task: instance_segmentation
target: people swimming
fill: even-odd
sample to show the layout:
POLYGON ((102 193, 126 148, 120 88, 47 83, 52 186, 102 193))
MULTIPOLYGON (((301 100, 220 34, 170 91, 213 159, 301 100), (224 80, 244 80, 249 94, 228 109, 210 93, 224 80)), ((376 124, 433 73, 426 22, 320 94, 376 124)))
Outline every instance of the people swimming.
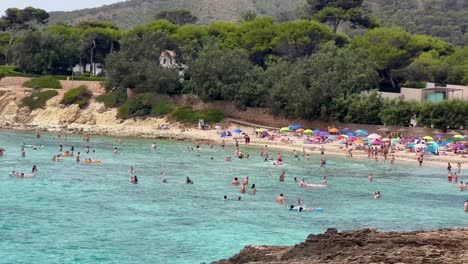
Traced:
POLYGON ((327 177, 325 176, 323 176, 322 183, 322 185, 327 185, 327 177))
POLYGON ((20 156, 24 158, 26 156, 26 152, 25 152, 24 148, 21 148, 20 156))
POLYGON ((464 211, 467 212, 468 212, 468 200, 466 200, 464 204, 464 211))
POLYGON ((283 193, 282 193, 276 198, 275 202, 280 204, 284 204, 284 202, 285 202, 283 193))
POLYGON ((368 177, 368 182, 373 182, 373 174, 369 174, 368 177))
POLYGON ((286 171, 284 169, 281 174, 279 176, 279 181, 284 181, 285 177, 285 175, 286 171))
POLYGON ((249 176, 246 176, 243 181, 243 184, 248 185, 249 181, 249 176))
POLYGON ((326 163, 327 165, 326 159, 323 155, 320 160, 320 165, 321 167, 325 167, 326 163))
POLYGON ((235 177, 231 183, 232 185, 236 185, 236 186, 240 184, 240 183, 237 177, 235 177))
POLYGON ((151 146, 152 149, 156 149, 157 148, 157 144, 154 142, 151 146))
POLYGON ((240 193, 245 193, 246 191, 246 186, 247 185, 243 184, 241 185, 240 186, 240 193))
POLYGON ((186 180, 186 184, 193 184, 194 183, 187 175, 186 180))
POLYGON ((114 147, 114 152, 113 150, 114 155, 118 155, 119 153, 118 148, 116 147, 114 147))
POLYGON ((136 184, 138 183, 138 179, 136 175, 132 176, 131 176, 129 180, 131 183, 136 184))
POLYGON ((300 212, 307 211, 311 211, 314 209, 312 208, 305 208, 301 206, 298 206, 290 205, 289 210, 292 211, 296 211, 300 212))
POLYGON ((128 172, 132 175, 135 174, 135 171, 133 166, 131 166, 128 172))
POLYGON ((37 166, 35 165, 33 165, 32 169, 32 173, 36 173, 38 170, 37 166))
POLYGON ((256 193, 256 188, 255 184, 252 184, 251 189, 250 191, 252 195, 255 195, 256 193))
POLYGON ((374 194, 374 199, 380 199, 381 197, 380 191, 375 191, 374 194))
POLYGON ((306 183, 304 179, 304 178, 300 181, 299 186, 300 187, 307 187, 320 188, 325 187, 328 185, 321 183, 323 184, 314 184, 306 183))

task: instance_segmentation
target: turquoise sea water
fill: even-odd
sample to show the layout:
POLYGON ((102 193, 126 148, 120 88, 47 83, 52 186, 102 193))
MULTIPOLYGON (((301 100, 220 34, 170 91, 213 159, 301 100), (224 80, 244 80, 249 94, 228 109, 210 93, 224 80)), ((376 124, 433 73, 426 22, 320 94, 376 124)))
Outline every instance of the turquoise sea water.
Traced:
MULTIPOLYGON (((232 256, 247 244, 291 245, 303 241, 308 234, 324 232, 329 226, 343 230, 366 228, 400 231, 468 226, 468 214, 463 212, 463 203, 468 197, 468 192, 459 192, 456 185, 446 183, 446 169, 397 164, 388 170, 389 164, 330 157, 326 170, 318 166, 318 156, 312 155, 311 160, 294 161, 291 154, 282 153, 287 166, 275 167, 261 160, 258 149, 245 149, 250 155, 249 161, 234 158, 232 162, 224 162, 224 157, 233 154, 233 147, 211 149, 203 144, 201 151, 185 152, 186 148, 194 145, 189 142, 157 141, 158 147, 155 151, 151 149, 152 140, 124 139, 124 144, 119 147, 120 155, 113 155, 116 138, 93 137, 90 143, 84 143, 79 136, 69 136, 67 142, 53 140, 54 134, 45 134, 37 141, 34 134, 0 130, 0 146, 6 149, 5 156, 0 159, 0 263, 202 263, 232 256), (59 144, 64 145, 64 151, 73 145, 86 159, 85 145, 95 149, 92 159, 101 159, 104 163, 88 165, 75 162, 74 156, 57 163, 51 161, 52 156, 59 153, 59 144), (285 193, 286 204, 292 204, 300 196, 307 206, 325 208, 324 212, 290 212, 284 206, 273 203, 279 193, 285 193), (250 185, 256 183, 257 192, 255 196, 248 194, 239 195, 239 188, 229 184, 236 176, 242 180, 245 176, 250 176, 250 185), (319 183, 324 175, 328 175, 329 187, 325 189, 300 188, 293 181, 293 176, 311 183, 319 183), (11 170, 30 172, 34 163, 39 167, 39 173, 33 179, 19 179, 8 175, 11 170), (22 142, 29 144, 44 144, 43 148, 38 150, 26 149, 26 158, 20 158, 20 146, 22 142), (140 182, 136 186, 128 182, 130 165, 134 166, 140 182), (285 182, 278 182, 278 176, 283 169, 287 170, 285 182), (381 190, 382 200, 373 200, 372 192, 381 190), (369 171, 376 175, 373 183, 366 182, 369 171), (183 184, 187 175, 194 181, 193 185, 183 184), (169 181, 162 184, 161 170, 169 181), (224 194, 233 200, 222 201, 224 194), (240 195, 243 201, 234 200, 240 195)), ((468 180, 468 167, 460 177, 468 180)))

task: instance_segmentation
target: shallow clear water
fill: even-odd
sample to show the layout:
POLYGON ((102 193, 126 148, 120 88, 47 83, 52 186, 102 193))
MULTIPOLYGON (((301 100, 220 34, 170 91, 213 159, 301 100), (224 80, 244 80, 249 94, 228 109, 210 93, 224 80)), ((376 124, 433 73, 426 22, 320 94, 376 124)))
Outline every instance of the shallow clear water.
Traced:
MULTIPOLYGON (((447 183, 445 168, 423 167, 397 164, 387 171, 388 164, 329 157, 327 169, 318 168, 318 156, 312 155, 310 161, 294 161, 291 154, 283 154, 287 166, 275 167, 260 160, 258 149, 247 149, 251 160, 236 159, 226 164, 223 157, 233 154, 233 147, 229 146, 224 153, 219 147, 212 149, 202 145, 201 156, 184 150, 193 143, 158 141, 157 151, 151 150, 151 140, 125 139, 118 156, 113 155, 114 138, 93 137, 90 143, 83 143, 79 136, 69 137, 67 142, 53 140, 53 134, 45 134, 40 140, 36 140, 34 134, 0 130, 0 147, 8 149, 0 161, 0 263, 202 263, 232 256, 247 244, 291 245, 303 241, 308 234, 324 232, 329 226, 344 230, 368 227, 396 231, 464 226, 468 225, 468 214, 463 212, 463 203, 468 197, 468 192, 459 192, 456 185, 447 183), (51 161, 51 157, 59 152, 58 144, 64 144, 64 150, 73 145, 86 159, 85 148, 87 144, 97 151, 90 158, 101 159, 104 163, 88 165, 78 162, 72 157, 57 163, 51 161), (273 203, 278 193, 284 193, 288 204, 293 204, 299 195, 307 206, 325 208, 324 212, 290 212, 283 206, 273 203), (239 195, 239 188, 229 185, 234 176, 242 179, 246 175, 250 176, 250 184, 256 183, 257 195, 244 194, 241 201, 234 200, 239 195), (329 179, 329 187, 325 189, 298 188, 292 177, 305 178, 307 182, 318 183, 325 174, 329 179), (33 179, 19 179, 7 175, 12 170, 30 172, 33 163, 39 167, 39 173, 33 179), (26 158, 20 158, 20 146, 23 141, 29 144, 44 144, 44 148, 37 150, 26 149, 26 158), (135 166, 140 184, 134 185, 128 182, 130 166, 135 166), (283 168, 287 171, 285 182, 278 182, 278 176, 283 168), (376 189, 382 192, 382 200, 374 200, 372 194, 376 189), (376 175, 373 183, 366 182, 369 171, 376 175), (195 181, 193 185, 183 184, 187 175, 195 181), (163 185, 161 171, 165 173, 169 183, 163 185), (229 201, 222 201, 223 194, 233 199, 229 201)), ((462 172, 462 178, 468 179, 467 170, 462 172)))

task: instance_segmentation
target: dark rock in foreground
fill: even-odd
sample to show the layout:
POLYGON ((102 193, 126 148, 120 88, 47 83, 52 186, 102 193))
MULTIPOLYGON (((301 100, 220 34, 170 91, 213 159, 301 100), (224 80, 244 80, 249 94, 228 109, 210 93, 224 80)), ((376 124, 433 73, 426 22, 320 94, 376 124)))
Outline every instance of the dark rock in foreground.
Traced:
POLYGON ((337 229, 329 228, 326 233, 317 235, 309 235, 306 241, 293 247, 273 246, 247 246, 238 254, 228 259, 215 262, 213 264, 239 264, 248 263, 252 264, 269 263, 292 263, 296 264, 323 263, 406 263, 410 264, 421 263, 445 263, 449 264, 468 263, 468 228, 456 229, 443 229, 431 231, 418 231, 405 233, 389 232, 380 232, 370 229, 337 233, 337 229))

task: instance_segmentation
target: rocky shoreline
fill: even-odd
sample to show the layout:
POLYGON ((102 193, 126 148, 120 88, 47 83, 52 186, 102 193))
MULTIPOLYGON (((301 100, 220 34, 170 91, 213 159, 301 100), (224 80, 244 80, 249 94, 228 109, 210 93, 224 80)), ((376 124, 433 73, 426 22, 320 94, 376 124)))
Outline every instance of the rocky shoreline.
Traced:
POLYGON ((423 263, 438 263, 457 264, 468 263, 468 228, 452 229, 442 229, 430 231, 418 231, 402 233, 394 232, 380 232, 373 229, 368 229, 353 231, 339 232, 333 228, 329 228, 324 234, 314 235, 309 235, 305 241, 292 247, 278 246, 247 246, 236 255, 228 259, 213 262, 213 264, 267 264, 292 263, 296 264, 325 263, 406 263, 410 264, 423 263))

